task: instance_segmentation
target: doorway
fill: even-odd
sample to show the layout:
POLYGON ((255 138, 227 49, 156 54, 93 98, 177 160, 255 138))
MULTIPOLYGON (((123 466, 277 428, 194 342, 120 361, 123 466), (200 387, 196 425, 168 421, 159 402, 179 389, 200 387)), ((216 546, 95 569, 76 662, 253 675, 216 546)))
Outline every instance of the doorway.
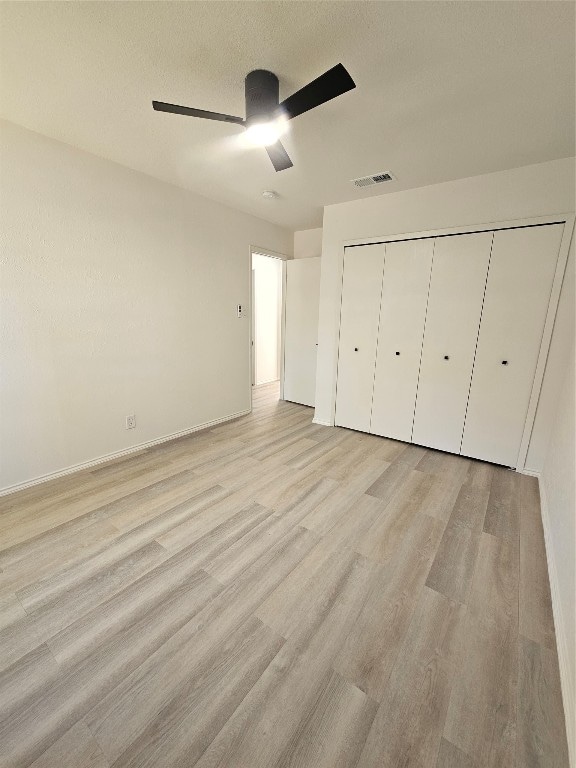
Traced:
POLYGON ((252 361, 252 388, 265 387, 277 393, 277 400, 280 396, 280 389, 282 350, 283 271, 283 260, 278 257, 252 250, 252 361))

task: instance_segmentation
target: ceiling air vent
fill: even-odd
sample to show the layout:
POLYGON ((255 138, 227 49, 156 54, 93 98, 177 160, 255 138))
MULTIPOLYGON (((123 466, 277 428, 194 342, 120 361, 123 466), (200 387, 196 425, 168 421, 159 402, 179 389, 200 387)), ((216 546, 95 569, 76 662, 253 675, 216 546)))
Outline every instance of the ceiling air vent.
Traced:
POLYGON ((352 180, 356 187, 364 187, 382 183, 396 180, 396 177, 392 173, 388 172, 381 172, 376 174, 352 180))

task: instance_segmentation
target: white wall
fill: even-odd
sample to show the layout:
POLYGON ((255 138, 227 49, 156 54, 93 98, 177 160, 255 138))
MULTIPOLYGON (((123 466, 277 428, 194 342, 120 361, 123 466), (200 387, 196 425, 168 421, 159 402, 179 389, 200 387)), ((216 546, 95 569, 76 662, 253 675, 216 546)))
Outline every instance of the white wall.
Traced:
POLYGON ((293 233, 9 123, 1 123, 1 318, 2 377, 0 386, 1 458, 0 488, 16 484, 248 409, 250 405, 249 316, 237 320, 236 304, 249 304, 251 244, 290 254, 293 233), (136 413, 137 429, 125 431, 125 415, 136 413))
POLYGON ((540 480, 543 514, 556 629, 569 746, 571 750, 572 766, 576 765, 575 699, 576 695, 576 617, 575 613, 576 591, 575 552, 576 530, 575 518, 576 514, 575 479, 576 456, 575 445, 576 437, 574 332, 572 332, 572 347, 568 356, 563 385, 556 403, 557 407, 540 480))
MULTIPOLYGON (((540 216, 575 211, 575 164, 571 158, 395 193, 329 206, 324 209, 318 355, 315 421, 333 424, 335 395, 339 316, 344 242, 365 237, 375 237, 540 216)), ((556 325, 541 395, 541 407, 548 411, 556 399, 561 385, 563 352, 568 312, 563 312, 564 320, 556 325)), ((529 455, 532 468, 539 470, 549 433, 548 419, 540 417, 533 432, 529 455)), ((569 281, 564 282, 562 301, 568 309, 572 301, 569 281)))
POLYGON ((530 446, 526 461, 526 470, 539 474, 544 466, 546 454, 566 368, 566 363, 574 349, 575 297, 576 277, 575 240, 573 236, 570 249, 549 352, 544 383, 539 400, 530 446))
POLYGON ((294 248, 293 252, 294 258, 312 258, 321 256, 322 250, 322 228, 315 228, 313 229, 294 231, 294 248))
POLYGON ((258 385, 278 380, 280 376, 281 316, 282 263, 280 259, 254 254, 252 258, 254 277, 254 322, 255 384, 258 385))

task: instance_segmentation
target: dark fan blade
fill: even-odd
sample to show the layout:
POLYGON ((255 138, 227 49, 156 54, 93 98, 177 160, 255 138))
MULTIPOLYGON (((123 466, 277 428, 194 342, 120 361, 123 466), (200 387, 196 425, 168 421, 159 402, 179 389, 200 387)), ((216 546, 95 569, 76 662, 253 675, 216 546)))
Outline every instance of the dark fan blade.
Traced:
POLYGON ((281 111, 290 119, 308 111, 356 87, 352 78, 343 65, 340 63, 289 97, 279 105, 281 111))
POLYGON ((208 119, 233 123, 243 125, 245 121, 241 118, 225 114, 217 113, 193 108, 161 102, 153 101, 152 103, 154 110, 159 111, 208 119))
POLYGON ((294 166, 281 142, 277 140, 277 142, 265 148, 271 160, 276 172, 284 170, 294 166))

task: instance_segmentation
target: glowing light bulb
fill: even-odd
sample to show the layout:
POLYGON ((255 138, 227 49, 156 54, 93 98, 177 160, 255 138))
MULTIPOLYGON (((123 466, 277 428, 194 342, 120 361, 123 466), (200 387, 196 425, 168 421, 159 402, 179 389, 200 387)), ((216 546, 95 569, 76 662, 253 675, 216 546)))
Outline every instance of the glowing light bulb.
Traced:
POLYGON ((255 123, 247 128, 246 135, 249 141, 256 146, 269 146, 275 143, 279 139, 282 134, 282 126, 275 121, 255 123))

